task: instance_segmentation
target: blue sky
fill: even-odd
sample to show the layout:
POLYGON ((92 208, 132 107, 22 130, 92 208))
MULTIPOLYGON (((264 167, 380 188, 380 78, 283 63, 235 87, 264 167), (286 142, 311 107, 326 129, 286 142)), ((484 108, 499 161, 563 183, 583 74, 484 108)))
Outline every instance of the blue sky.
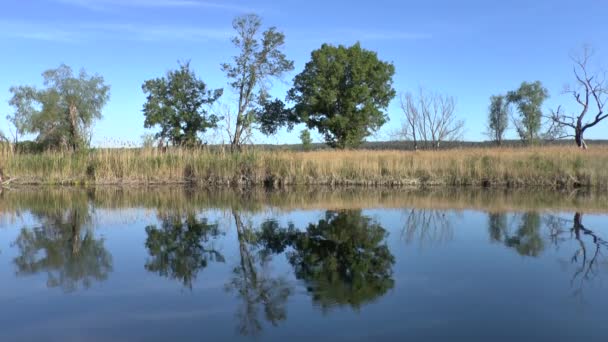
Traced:
MULTIPOLYGON (((177 66, 177 61, 190 59, 199 76, 212 88, 227 88, 221 102, 227 105, 235 101, 219 65, 238 52, 230 44, 232 18, 238 15, 254 12, 262 16, 266 26, 276 26, 286 34, 286 55, 295 61, 295 70, 273 86, 272 94, 283 99, 294 76, 302 70, 312 51, 324 43, 351 44, 359 40, 365 48, 377 51, 381 59, 393 62, 396 66, 395 87, 398 92, 415 91, 420 86, 456 97, 458 116, 466 121, 465 140, 483 140, 489 97, 518 87, 521 81, 541 80, 552 96, 545 105, 545 111, 563 104, 568 109, 576 109, 571 98, 561 94, 563 86, 573 81, 570 54, 589 43, 597 51, 595 60, 600 67, 608 64, 608 2, 601 0, 523 0, 501 1, 479 0, 375 1, 311 0, 307 1, 177 0, 2 0, 0 8, 0 129, 6 132, 8 128, 4 117, 12 110, 7 104, 10 86, 26 84, 41 85, 41 71, 66 63, 74 68, 101 74, 112 87, 110 101, 104 110, 104 118, 96 124, 93 143, 106 146, 128 142, 139 143, 144 132, 142 108, 145 98, 140 87, 145 80, 161 76, 169 69, 177 66)), ((385 140, 401 123, 401 115, 396 99, 389 108, 390 121, 373 139, 385 140)), ((293 133, 280 132, 277 136, 267 138, 256 134, 255 142, 298 142, 297 128, 293 133)), ((604 122, 588 131, 587 138, 608 138, 608 123, 604 122)), ((219 141, 221 137, 217 134, 211 138, 219 141)))

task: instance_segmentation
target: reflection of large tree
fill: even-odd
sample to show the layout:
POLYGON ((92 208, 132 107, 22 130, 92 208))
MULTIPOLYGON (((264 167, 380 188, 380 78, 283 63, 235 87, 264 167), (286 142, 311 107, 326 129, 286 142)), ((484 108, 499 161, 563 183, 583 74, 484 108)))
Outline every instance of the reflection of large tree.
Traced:
POLYGON ((325 217, 316 224, 310 224, 304 232, 296 233, 292 242, 293 251, 289 253, 289 261, 294 266, 296 277, 305 280, 315 302, 325 309, 335 305, 349 305, 356 308, 377 298, 393 287, 392 266, 394 259, 385 242, 387 231, 370 218, 363 215, 359 209, 351 211, 326 212, 325 217))
POLYGON ((165 212, 158 215, 161 221, 160 227, 154 225, 146 227, 147 237, 145 244, 151 257, 144 266, 148 271, 157 273, 162 276, 178 280, 190 289, 199 271, 207 266, 209 261, 224 262, 224 258, 212 245, 210 240, 219 236, 220 232, 217 224, 210 224, 206 218, 199 218, 192 212, 183 215, 179 212, 165 212))
POLYGON ((30 229, 26 228, 22 229, 15 243, 20 253, 14 260, 18 275, 28 275, 46 272, 48 276, 47 287, 60 287, 67 291, 74 291, 80 286, 87 288, 95 281, 104 281, 112 269, 112 257, 104 247, 102 239, 95 238, 91 224, 92 216, 87 203, 76 203, 66 210, 52 209, 54 210, 33 212, 32 214, 39 219, 42 225, 30 229))
POLYGON ((271 277, 268 268, 268 262, 272 253, 270 245, 279 249, 284 248, 282 242, 277 240, 280 232, 277 226, 267 223, 263 225, 261 230, 253 230, 250 223, 245 223, 240 213, 233 209, 233 215, 237 231, 240 257, 239 264, 234 268, 232 280, 226 286, 227 290, 236 292, 238 298, 242 301, 237 314, 239 323, 237 328, 241 334, 255 336, 261 331, 262 327, 258 312, 263 309, 265 319, 274 326, 286 318, 286 302, 293 289, 283 277, 271 277), (268 248, 260 248, 264 245, 268 245, 268 248))
POLYGON ((490 238, 494 241, 502 242, 508 247, 515 249, 520 255, 527 256, 538 256, 544 248, 543 240, 540 234, 541 221, 539 213, 535 212, 527 212, 521 215, 518 226, 515 231, 511 231, 507 219, 506 214, 502 213, 489 213, 489 228, 490 238))

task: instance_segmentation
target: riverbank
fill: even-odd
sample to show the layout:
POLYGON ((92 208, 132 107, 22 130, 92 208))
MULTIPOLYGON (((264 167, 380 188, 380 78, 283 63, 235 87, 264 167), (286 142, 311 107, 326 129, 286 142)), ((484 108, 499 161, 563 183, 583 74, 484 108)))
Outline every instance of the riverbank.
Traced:
POLYGON ((372 151, 368 150, 296 152, 288 151, 252 151, 234 154, 218 151, 177 149, 163 152, 157 149, 98 149, 85 153, 49 152, 38 154, 13 154, 6 152, 0 153, 0 163, 5 179, 12 178, 11 184, 99 185, 118 184, 195 184, 199 186, 268 186, 277 187, 301 185, 364 186, 481 186, 514 187, 539 186, 557 188, 590 187, 608 189, 608 147, 598 147, 584 152, 572 147, 531 147, 527 148, 476 148, 435 151, 372 151))

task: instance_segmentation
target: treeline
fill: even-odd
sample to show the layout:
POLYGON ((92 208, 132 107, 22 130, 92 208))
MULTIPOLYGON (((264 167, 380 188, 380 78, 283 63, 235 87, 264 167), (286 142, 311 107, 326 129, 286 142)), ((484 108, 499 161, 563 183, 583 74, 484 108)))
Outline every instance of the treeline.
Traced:
MULTIPOLYGON (((204 137, 209 130, 218 130, 222 120, 233 151, 237 151, 250 142, 255 130, 270 136, 282 128, 292 129, 300 123, 307 126, 299 135, 304 147, 308 148, 312 142, 309 130, 315 130, 323 136, 327 145, 341 149, 358 147, 388 121, 388 106, 398 93, 393 87, 394 65, 379 58, 376 52, 365 49, 358 43, 350 46, 324 44, 312 53, 310 60, 294 79, 284 101, 270 96, 269 89, 273 82, 294 69, 294 63, 284 53, 285 35, 274 27, 264 29, 259 15, 251 14, 235 18, 233 22, 235 34, 231 41, 239 52, 230 61, 219 65, 226 76, 228 88, 236 94, 236 102, 222 110, 217 110, 217 103, 224 93, 224 89, 212 89, 195 73, 189 62, 180 62, 177 68, 160 77, 145 81, 142 88, 147 100, 143 106, 144 127, 157 130, 153 136, 146 136, 146 145, 192 147, 206 144, 204 137)), ((102 117, 102 110, 110 98, 110 87, 100 75, 91 75, 83 70, 76 75, 69 66, 63 65, 42 74, 44 87, 18 86, 9 88, 12 96, 9 102, 15 111, 6 117, 12 125, 12 139, 2 135, 5 141, 29 151, 50 149, 79 150, 90 147, 93 124, 102 117), (35 142, 20 142, 21 137, 29 134, 36 135, 35 142)), ((608 117, 604 110, 608 89, 601 75, 590 70, 591 49, 585 48, 581 57, 573 59, 576 85, 565 89, 580 108, 579 113, 567 114, 560 108, 544 114, 542 107, 549 94, 540 82, 523 82, 518 89, 491 97, 488 113, 487 135, 498 145, 502 144, 506 132, 511 124, 524 144, 532 144, 541 139, 560 139, 571 137, 580 148, 587 148, 584 137, 586 131, 608 117)), ((456 115, 456 101, 453 97, 420 89, 418 93, 404 92, 400 97, 403 125, 395 134, 399 139, 413 142, 413 148, 440 148, 444 143, 461 139, 465 122, 456 115)))

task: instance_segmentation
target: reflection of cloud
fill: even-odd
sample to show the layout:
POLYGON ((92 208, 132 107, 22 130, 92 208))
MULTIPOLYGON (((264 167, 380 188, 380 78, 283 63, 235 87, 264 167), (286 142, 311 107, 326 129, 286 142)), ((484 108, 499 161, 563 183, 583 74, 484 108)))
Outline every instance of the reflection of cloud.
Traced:
POLYGON ((196 0, 53 0, 62 3, 86 8, 92 10, 106 10, 112 7, 127 7, 150 8, 195 8, 221 10, 239 12, 252 12, 253 9, 246 7, 223 2, 215 2, 196 0))
POLYGON ((35 24, 24 22, 0 22, 0 37, 56 42, 72 43, 103 39, 114 40, 153 41, 183 41, 196 42, 214 40, 227 40, 232 35, 232 31, 225 29, 221 29, 194 27, 140 25, 109 23, 64 25, 55 23, 35 24))

